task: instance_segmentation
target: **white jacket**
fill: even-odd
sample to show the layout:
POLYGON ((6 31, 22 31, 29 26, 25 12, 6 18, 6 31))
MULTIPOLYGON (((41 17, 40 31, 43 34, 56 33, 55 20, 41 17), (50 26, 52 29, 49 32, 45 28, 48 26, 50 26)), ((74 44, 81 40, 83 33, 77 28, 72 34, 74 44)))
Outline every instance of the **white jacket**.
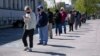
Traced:
POLYGON ((25 25, 25 29, 30 30, 31 29, 35 29, 36 27, 36 22, 37 24, 36 20, 36 16, 35 13, 30 13, 32 14, 26 14, 24 18, 25 25), (25 19, 25 17, 26 17, 26 18, 25 19))

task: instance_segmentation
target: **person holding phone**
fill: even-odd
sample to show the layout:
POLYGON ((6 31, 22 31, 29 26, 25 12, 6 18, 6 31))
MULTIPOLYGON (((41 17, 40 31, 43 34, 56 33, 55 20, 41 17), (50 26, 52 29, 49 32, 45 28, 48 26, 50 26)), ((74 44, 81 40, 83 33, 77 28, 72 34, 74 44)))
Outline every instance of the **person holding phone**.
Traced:
POLYGON ((32 51, 33 45, 33 37, 34 31, 36 27, 36 17, 34 12, 32 12, 32 10, 29 6, 25 6, 24 11, 25 11, 25 15, 23 17, 25 25, 24 30, 23 38, 22 39, 25 49, 23 50, 28 51, 26 50, 31 51, 32 51), (28 46, 27 39, 27 35, 29 38, 29 48, 28 46))

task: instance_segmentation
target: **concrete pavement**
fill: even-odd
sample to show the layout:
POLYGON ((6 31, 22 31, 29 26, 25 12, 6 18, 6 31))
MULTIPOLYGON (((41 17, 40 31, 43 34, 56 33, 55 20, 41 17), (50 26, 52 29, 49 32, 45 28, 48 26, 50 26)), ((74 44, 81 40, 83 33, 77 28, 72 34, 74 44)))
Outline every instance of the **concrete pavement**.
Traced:
MULTIPOLYGON (((100 20, 90 20, 86 23, 88 24, 83 24, 82 28, 81 28, 76 31, 72 32, 68 32, 68 31, 67 29, 67 34, 63 34, 60 36, 56 36, 55 34, 53 35, 54 39, 49 39, 49 42, 47 46, 45 46, 37 45, 39 37, 39 36, 37 33, 34 37, 34 45, 33 52, 27 52, 23 51, 23 45, 21 40, 22 39, 11 42, 8 43, 0 46, 0 56, 100 56, 100 47, 99 49, 100 45, 100 33, 99 35, 100 31, 100 25, 99 27, 100 23, 100 20)), ((53 28, 53 32, 54 34, 54 30, 53 28)))

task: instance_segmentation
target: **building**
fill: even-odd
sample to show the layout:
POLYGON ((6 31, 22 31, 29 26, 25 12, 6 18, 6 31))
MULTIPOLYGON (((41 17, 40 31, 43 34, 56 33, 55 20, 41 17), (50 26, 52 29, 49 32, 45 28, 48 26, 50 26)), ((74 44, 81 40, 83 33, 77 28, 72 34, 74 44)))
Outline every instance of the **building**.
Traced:
POLYGON ((22 17, 24 13, 24 12, 23 9, 24 11, 24 6, 28 5, 33 9, 31 10, 36 11, 36 7, 41 4, 43 4, 43 0, 0 0, 0 26, 4 25, 8 25, 11 24, 16 21, 22 19, 22 17))

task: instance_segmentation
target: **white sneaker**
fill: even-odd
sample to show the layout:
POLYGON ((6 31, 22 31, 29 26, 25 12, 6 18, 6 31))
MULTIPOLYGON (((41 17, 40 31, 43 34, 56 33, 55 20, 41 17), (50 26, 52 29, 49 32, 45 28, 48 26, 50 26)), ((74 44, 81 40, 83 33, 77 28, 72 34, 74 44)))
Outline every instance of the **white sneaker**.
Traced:
POLYGON ((27 47, 25 47, 24 51, 26 51, 30 48, 27 47))

